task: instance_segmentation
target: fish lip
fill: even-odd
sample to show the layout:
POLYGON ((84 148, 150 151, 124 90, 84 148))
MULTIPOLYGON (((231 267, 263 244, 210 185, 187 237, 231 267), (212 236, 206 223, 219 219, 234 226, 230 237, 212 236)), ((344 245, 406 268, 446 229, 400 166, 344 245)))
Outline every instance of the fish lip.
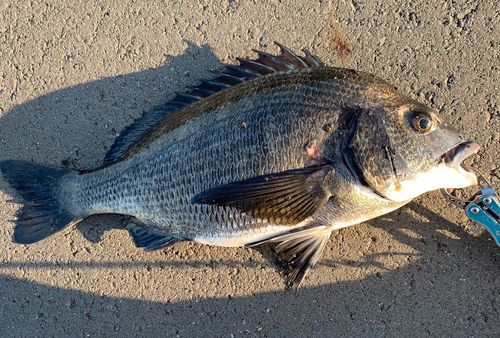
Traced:
POLYGON ((474 173, 463 168, 462 163, 465 159, 479 151, 480 147, 477 143, 471 141, 467 141, 457 145, 441 155, 440 162, 447 167, 455 169, 461 174, 467 178, 472 185, 477 185, 477 177, 474 173))
POLYGON ((441 158, 445 165, 449 167, 456 167, 460 166, 463 161, 470 156, 478 152, 481 147, 476 143, 471 141, 467 141, 457 145, 446 152, 441 156, 441 158))

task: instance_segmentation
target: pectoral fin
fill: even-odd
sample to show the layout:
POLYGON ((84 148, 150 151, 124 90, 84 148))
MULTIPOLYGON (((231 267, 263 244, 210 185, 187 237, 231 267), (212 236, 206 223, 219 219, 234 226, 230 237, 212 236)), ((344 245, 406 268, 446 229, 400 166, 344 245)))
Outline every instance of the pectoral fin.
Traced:
POLYGON ((192 203, 233 207, 254 217, 268 220, 280 224, 297 224, 314 214, 321 208, 331 195, 325 183, 325 178, 333 172, 333 167, 329 165, 292 170, 273 174, 260 176, 241 181, 231 183, 203 191, 192 199, 192 203))

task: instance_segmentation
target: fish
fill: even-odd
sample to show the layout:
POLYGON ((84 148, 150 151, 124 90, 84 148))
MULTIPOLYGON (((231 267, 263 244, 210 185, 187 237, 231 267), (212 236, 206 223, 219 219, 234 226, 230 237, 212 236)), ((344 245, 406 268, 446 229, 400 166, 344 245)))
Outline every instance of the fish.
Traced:
POLYGON ((272 243, 281 262, 285 264, 283 274, 287 283, 298 287, 310 269, 315 265, 334 230, 357 224, 393 211, 425 192, 443 188, 461 188, 478 184, 476 175, 462 167, 462 161, 478 151, 479 145, 463 136, 435 110, 405 95, 381 78, 365 72, 325 65, 320 59, 304 49, 302 57, 277 42, 281 54, 275 55, 255 50, 257 59, 238 58, 239 65, 227 65, 213 80, 201 80, 199 84, 146 114, 121 132, 105 156, 101 167, 91 170, 77 170, 11 159, 0 162, 0 170, 4 179, 25 201, 16 214, 13 242, 29 245, 68 228, 92 215, 109 213, 121 215, 135 245, 148 251, 161 250, 184 240, 210 245, 234 247, 272 243))

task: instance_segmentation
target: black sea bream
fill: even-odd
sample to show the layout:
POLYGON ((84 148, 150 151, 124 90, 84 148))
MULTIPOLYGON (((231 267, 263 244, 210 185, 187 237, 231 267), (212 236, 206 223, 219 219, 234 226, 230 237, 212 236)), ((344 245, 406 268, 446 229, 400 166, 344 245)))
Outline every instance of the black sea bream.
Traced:
POLYGON ((460 167, 462 160, 480 149, 477 144, 465 139, 432 109, 405 96, 383 80, 363 72, 325 66, 307 51, 302 58, 280 45, 282 55, 274 56, 260 52, 257 60, 239 59, 240 66, 227 66, 218 78, 202 83, 187 94, 178 94, 173 100, 149 113, 122 132, 106 156, 103 166, 90 172, 66 169, 14 160, 0 162, 0 169, 5 179, 26 201, 18 213, 14 235, 14 242, 26 244, 41 240, 94 214, 113 213, 129 216, 127 227, 136 245, 147 250, 158 250, 182 240, 221 246, 239 246, 273 242, 279 243, 276 248, 286 262, 289 281, 298 284, 319 258, 332 230, 359 223, 392 211, 424 192, 442 188, 459 188, 478 183, 476 176, 460 167))

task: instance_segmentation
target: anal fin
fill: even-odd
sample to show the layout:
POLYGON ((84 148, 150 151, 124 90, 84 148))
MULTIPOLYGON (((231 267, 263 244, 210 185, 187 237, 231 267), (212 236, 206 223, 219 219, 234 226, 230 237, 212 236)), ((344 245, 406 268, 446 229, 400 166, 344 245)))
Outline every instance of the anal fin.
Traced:
POLYGON ((151 229, 147 229, 136 225, 132 223, 128 223, 126 227, 130 234, 136 246, 145 248, 145 251, 153 251, 162 249, 172 245, 176 243, 184 241, 186 239, 179 238, 172 234, 162 232, 157 230, 151 229))

